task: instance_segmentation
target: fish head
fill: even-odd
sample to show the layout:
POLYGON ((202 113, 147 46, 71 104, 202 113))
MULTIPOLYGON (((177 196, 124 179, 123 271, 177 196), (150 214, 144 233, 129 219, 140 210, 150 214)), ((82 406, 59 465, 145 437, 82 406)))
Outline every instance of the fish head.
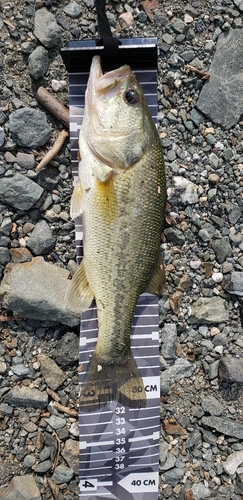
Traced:
POLYGON ((94 155, 104 164, 121 173, 134 166, 143 156, 150 147, 154 136, 154 126, 142 89, 135 76, 127 64, 113 71, 103 74, 101 66, 101 61, 99 56, 94 56, 91 67, 85 98, 85 109, 83 125, 81 133, 85 136, 86 142, 94 155))

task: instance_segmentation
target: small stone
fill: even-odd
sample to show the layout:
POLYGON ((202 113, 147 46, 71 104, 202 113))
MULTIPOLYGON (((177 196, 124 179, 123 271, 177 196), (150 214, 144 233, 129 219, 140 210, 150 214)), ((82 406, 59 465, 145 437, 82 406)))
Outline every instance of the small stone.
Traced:
POLYGON ((221 263, 225 261, 227 257, 231 257, 232 253, 232 249, 229 240, 230 239, 226 236, 220 239, 212 241, 212 245, 213 249, 216 255, 217 260, 220 264, 221 263))
POLYGON ((220 359, 219 364, 219 376, 221 380, 227 381, 230 383, 236 383, 243 384, 243 360, 242 358, 238 358, 231 356, 225 356, 220 359))
POLYGON ((222 464, 224 469, 228 475, 234 475, 240 465, 243 464, 243 450, 240 451, 237 451, 233 453, 228 456, 226 461, 222 464))
POLYGON ((177 332, 176 325, 172 323, 166 323, 163 328, 161 332, 161 353, 163 357, 167 360, 171 360, 176 359, 177 337, 177 332))
POLYGON ((61 29, 57 23, 54 15, 49 11, 45 8, 41 8, 36 10, 35 17, 35 23, 34 34, 39 41, 47 48, 54 48, 60 44, 61 36, 61 29))
POLYGON ((33 455, 26 455, 23 462, 23 466, 26 468, 33 468, 31 467, 35 464, 36 460, 35 456, 33 455))
POLYGON ((36 408, 45 408, 48 403, 48 395, 44 392, 37 389, 30 389, 29 387, 16 385, 5 395, 4 400, 8 403, 14 406, 22 406, 36 408))
POLYGON ((183 233, 178 228, 174 227, 169 227, 164 230, 164 234, 167 240, 175 245, 181 246, 184 245, 185 241, 185 237, 183 233))
POLYGON ((66 379, 66 375, 58 366, 55 362, 55 361, 45 355, 39 355, 38 358, 37 358, 41 365, 41 371, 42 375, 44 378, 46 383, 51 389, 56 390, 66 379))
POLYGON ((178 358, 173 365, 169 367, 161 373, 160 378, 160 382, 161 394, 167 394, 171 385, 172 384, 185 377, 190 377, 195 369, 196 365, 193 364, 187 360, 182 358, 178 358))
POLYGON ((55 470, 51 478, 56 484, 60 484, 67 483, 72 479, 74 473, 72 469, 69 468, 62 465, 58 465, 55 470))
POLYGON ((176 457, 171 453, 169 452, 167 456, 167 458, 165 462, 159 466, 160 471, 166 471, 172 469, 175 465, 176 461, 176 457))
POLYGON ((202 406, 204 411, 209 413, 212 415, 220 416, 223 412, 223 407, 215 397, 208 395, 210 396, 203 397, 202 400, 202 406))
POLYGON ((42 255, 46 254, 52 250, 54 246, 56 241, 53 235, 51 228, 44 219, 36 224, 34 229, 32 232, 30 237, 27 242, 27 246, 31 251, 35 255, 42 255))
POLYGON ((200 500, 208 498, 210 498, 211 494, 211 492, 209 488, 207 487, 202 483, 196 483, 194 484, 193 484, 191 489, 193 497, 192 496, 193 500, 200 500))
POLYGON ((18 152, 17 155, 17 163, 22 167, 28 170, 28 169, 32 169, 35 168, 35 158, 34 154, 29 154, 18 152))
POLYGON ((210 298, 200 298, 193 304, 192 309, 190 320, 191 323, 204 323, 208 324, 213 323, 218 323, 226 321, 229 319, 229 313, 226 305, 226 301, 219 297, 214 297, 210 298))
POLYGON ((13 407, 5 403, 0 403, 0 414, 3 416, 11 417, 13 413, 13 407))
POLYGON ((72 2, 68 4, 63 10, 68 16, 72 18, 78 18, 82 10, 81 6, 75 2, 72 2))
POLYGON ((66 367, 66 366, 73 365, 79 361, 79 340, 78 336, 71 332, 67 332, 60 340, 54 354, 55 359, 59 365, 66 367))
POLYGON ((20 247, 11 249, 10 250, 11 261, 14 263, 18 263, 29 262, 32 260, 32 255, 30 251, 26 248, 23 248, 20 247))
POLYGON ((128 11, 121 14, 118 18, 118 20, 122 28, 127 27, 129 27, 133 25, 134 23, 134 19, 132 13, 128 11))
POLYGON ((193 447, 198 445, 201 441, 201 434, 197 429, 190 433, 190 434, 186 442, 186 447, 189 449, 193 448, 193 447))
POLYGON ((29 56, 28 61, 28 65, 30 76, 36 80, 37 80, 45 75, 47 71, 49 63, 48 55, 48 51, 43 47, 42 46, 38 46, 29 56))
POLYGON ((65 418, 59 417, 55 415, 53 415, 49 418, 47 418, 45 419, 48 424, 55 430, 60 429, 66 426, 66 422, 65 418))
POLYGON ((57 92, 62 90, 67 87, 67 82, 64 80, 57 80, 53 79, 51 84, 54 91, 57 92))
POLYGON ((163 473, 161 477, 162 477, 162 481, 166 484, 168 484, 174 486, 180 482, 184 475, 185 471, 185 469, 183 468, 176 468, 177 467, 170 469, 170 470, 163 473))
POLYGON ((51 134, 51 130, 47 122, 46 115, 41 111, 26 107, 17 110, 10 114, 9 119, 9 126, 12 137, 16 144, 23 147, 27 147, 35 149, 45 144, 49 139, 51 134))
POLYGON ((235 420, 232 420, 228 418, 225 418, 216 416, 204 417, 206 416, 202 417, 202 423, 207 426, 215 429, 222 434, 231 436, 241 440, 243 439, 243 424, 239 423, 235 420))
POLYGON ((29 474, 26 475, 13 477, 9 485, 6 489, 1 490, 1 499, 6 500, 41 500, 41 496, 35 480, 33 476, 29 474), (24 496, 22 495, 24 491, 24 496))
POLYGON ((51 469, 53 465, 53 464, 50 460, 46 460, 44 461, 39 463, 33 467, 33 470, 37 473, 45 473, 51 469))
POLYGON ((1 201, 5 202, 14 207, 20 210, 28 210, 38 201, 41 196, 43 192, 43 188, 31 180, 21 174, 17 173, 12 177, 8 178, 2 178, 0 185, 0 197, 1 201))
POLYGON ((62 455, 64 459, 69 466, 74 472, 77 476, 79 473, 79 460, 78 462, 79 454, 79 440, 69 439, 65 441, 65 443, 64 448, 62 452, 62 455))
POLYGON ((223 279, 223 274, 219 272, 216 272, 212 274, 212 280, 216 283, 221 283, 223 279))

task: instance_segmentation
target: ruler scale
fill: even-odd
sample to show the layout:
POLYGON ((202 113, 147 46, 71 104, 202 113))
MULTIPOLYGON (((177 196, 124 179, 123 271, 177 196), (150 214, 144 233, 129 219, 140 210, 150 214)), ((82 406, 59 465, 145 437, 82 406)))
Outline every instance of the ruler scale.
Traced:
MULTIPOLYGON (((160 397, 159 366, 158 299, 153 295, 145 293, 139 297, 133 320, 131 335, 131 345, 133 354, 143 379, 147 397, 146 408, 132 409, 113 401, 95 412, 80 412, 79 417, 80 454, 79 461, 80 489, 79 498, 83 500, 158 500, 160 397)), ((76 182, 78 173, 78 137, 83 117, 84 97, 92 55, 102 54, 102 47, 96 46, 95 41, 90 41, 70 42, 68 49, 62 49, 62 56, 69 73, 70 105, 70 132, 71 158, 74 183, 76 182)), ((155 122, 157 118, 157 39, 135 39, 121 39, 122 44, 119 48, 121 55, 121 64, 129 64, 140 82, 155 122)), ((80 362, 82 369, 79 374, 79 381, 81 386, 91 356, 96 345, 98 330, 96 305, 94 301, 88 310, 83 313, 80 326, 80 362)), ((77 258, 80 262, 82 255, 82 218, 76 218, 75 225, 77 258)))

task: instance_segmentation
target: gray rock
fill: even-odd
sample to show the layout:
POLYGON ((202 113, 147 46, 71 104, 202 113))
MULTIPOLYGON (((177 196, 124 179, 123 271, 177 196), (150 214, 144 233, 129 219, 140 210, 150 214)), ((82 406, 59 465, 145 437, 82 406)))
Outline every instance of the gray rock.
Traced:
POLYGON ((37 389, 30 389, 29 387, 16 385, 5 395, 4 400, 11 405, 16 406, 20 406, 36 408, 43 408, 47 406, 48 402, 48 395, 44 392, 37 389))
POLYGON ((46 461, 43 461, 34 466, 33 469, 36 473, 45 473, 51 469, 53 465, 52 461, 48 460, 44 460, 46 461))
POLYGON ((242 215, 242 209, 240 209, 240 207, 233 205, 229 208, 228 213, 228 215, 230 223, 232 224, 236 224, 242 215))
POLYGON ((23 462, 23 466, 26 468, 30 468, 35 464, 36 460, 36 459, 34 455, 26 455, 23 462))
POLYGON ((230 383, 236 383, 243 384, 243 360, 242 358, 238 358, 231 356, 222 356, 219 362, 219 376, 221 380, 227 381, 230 383))
POLYGON ((1 126, 0 129, 0 147, 3 146, 5 139, 5 133, 3 128, 1 126))
POLYGON ((160 384, 161 394, 167 394, 169 389, 172 384, 185 377, 190 377, 195 369, 196 365, 193 364, 187 360, 183 358, 178 358, 175 362, 173 366, 171 366, 160 374, 160 384))
POLYGON ((219 432, 225 435, 231 436, 241 440, 243 439, 243 424, 239 423, 235 420, 233 420, 221 417, 216 416, 204 417, 206 416, 202 417, 202 423, 207 426, 215 429, 219 432))
POLYGON ((66 423, 66 419, 61 417, 59 417, 55 415, 51 415, 51 417, 45 419, 46 421, 50 426, 51 427, 56 430, 65 427, 66 423))
POLYGON ((212 415, 219 416, 223 413, 223 408, 219 401, 213 396, 212 395, 208 395, 210 396, 203 397, 201 403, 204 411, 212 415))
POLYGON ((184 475, 185 471, 185 469, 177 468, 176 467, 172 469, 163 473, 161 477, 162 477, 162 481, 167 484, 174 486, 180 482, 184 475))
POLYGON ((198 127, 202 124, 204 120, 204 116, 195 108, 193 108, 189 116, 190 120, 192 120, 194 124, 198 127))
POLYGON ((65 441, 65 443, 64 448, 61 454, 68 465, 74 472, 77 476, 79 473, 79 459, 78 461, 79 455, 79 440, 69 439, 65 441))
POLYGON ((12 407, 9 405, 5 403, 1 403, 0 406, 0 413, 1 415, 11 417, 13 413, 13 407, 12 407))
POLYGON ((79 361, 79 337, 71 332, 67 332, 61 339, 59 342, 55 352, 54 357, 58 364, 62 366, 66 367, 70 365, 73 365, 79 361))
POLYGON ((163 357, 167 360, 174 360, 176 359, 177 339, 177 332, 176 325, 172 323, 166 323, 163 328, 161 332, 161 353, 163 357))
POLYGON ((21 363, 16 365, 11 368, 13 372, 17 377, 18 381, 19 380, 26 378, 27 374, 28 376, 30 372, 29 367, 24 365, 24 364, 21 363))
POLYGON ((5 266, 10 260, 10 254, 8 248, 4 247, 0 247, 0 264, 4 265, 5 266))
POLYGON ((78 325, 81 317, 66 309, 64 297, 69 281, 68 282, 69 273, 64 269, 45 262, 42 257, 37 257, 26 263, 18 264, 6 275, 2 281, 0 289, 0 298, 4 297, 4 301, 16 316, 45 320, 59 321, 70 326, 78 325))
POLYGON ((212 224, 208 223, 204 223, 206 224, 203 224, 201 229, 199 230, 198 234, 202 241, 206 242, 211 241, 215 233, 215 228, 212 224))
POLYGON ((56 241, 53 235, 51 228, 44 219, 36 224, 27 242, 27 246, 34 255, 42 255, 46 254, 52 250, 55 245, 56 241))
POLYGON ((235 5, 239 8, 239 10, 243 11, 243 0, 233 0, 235 5))
POLYGON ((32 475, 26 475, 22 476, 14 476, 9 485, 5 490, 1 490, 0 497, 2 500, 41 500, 41 496, 38 488, 34 478, 32 475))
POLYGON ((225 261, 227 257, 231 257, 232 253, 232 249, 229 240, 230 239, 226 236, 220 239, 214 240, 212 243, 212 247, 216 255, 217 260, 220 264, 221 263, 225 261))
POLYGON ((69 468, 62 465, 58 465, 55 470, 51 478, 56 484, 61 484, 69 482, 72 478, 74 473, 72 469, 69 468))
POLYGON ((201 434, 196 428, 189 436, 186 442, 186 446, 188 449, 192 448, 197 445, 201 442, 201 434))
POLYGON ((48 67, 48 52, 44 47, 40 46, 38 46, 29 56, 28 60, 28 64, 29 72, 32 78, 36 80, 44 76, 47 71, 48 67))
POLYGON ((191 489, 192 491, 193 496, 193 500, 203 500, 210 497, 211 495, 211 490, 204 485, 203 483, 197 483, 193 484, 191 489))
POLYGON ((218 377, 218 374, 219 360, 217 360, 212 363, 210 363, 208 371, 208 376, 209 380, 213 380, 218 377))
POLYGON ((35 166, 35 158, 34 154, 28 154, 20 152, 18 152, 16 157, 18 165, 26 169, 33 169, 35 166))
POLYGON ((181 230, 175 227, 170 227, 164 230, 164 234, 167 240, 175 245, 181 246, 184 245, 185 241, 185 237, 181 230))
POLYGON ((41 8, 36 11, 35 18, 35 24, 34 33, 37 39, 47 48, 52 48, 57 46, 60 44, 61 36, 61 29, 57 23, 54 15, 45 8, 41 8))
POLYGON ((160 440, 159 455, 159 459, 161 464, 162 464, 166 461, 168 453, 168 442, 163 439, 160 440))
POLYGON ((68 4, 63 10, 69 17, 73 18, 77 18, 80 14, 82 10, 80 6, 80 5, 75 2, 72 2, 68 4))
POLYGON ((234 452, 228 456, 226 461, 224 462, 223 463, 223 467, 227 474, 232 475, 234 475, 237 469, 243 462, 243 450, 238 451, 234 452))
POLYGON ((47 122, 46 115, 41 111, 26 107, 17 110, 10 114, 9 119, 9 126, 11 134, 13 139, 19 146, 32 148, 34 149, 45 144, 49 139, 51 134, 51 130, 47 122))
POLYGON ((160 465, 160 470, 162 471, 166 471, 172 469, 175 465, 176 459, 175 455, 169 452, 167 456, 166 461, 160 465))
POLYGON ((51 389, 56 390, 66 379, 66 375, 58 366, 55 362, 55 361, 45 355, 39 355, 38 358, 39 363, 40 361, 41 367, 41 371, 42 375, 44 378, 46 383, 51 389))
POLYGON ((226 301, 219 297, 213 297, 211 298, 200 298, 193 304, 191 313, 190 322, 194 324, 195 323, 206 323, 206 324, 223 322, 229 320, 229 312, 226 305, 226 301))
POLYGON ((21 174, 17 173, 13 177, 5 178, 1 178, 0 189, 0 201, 8 204, 19 210, 28 210, 38 201, 41 196, 43 192, 43 188, 30 179, 21 174))
POLYGON ((243 99, 242 101, 243 87, 242 71, 243 61, 243 31, 239 29, 230 29, 219 36, 214 58, 210 67, 210 77, 206 82, 200 94, 197 104, 198 109, 206 115, 215 123, 220 124, 227 129, 236 124, 243 112, 243 99))

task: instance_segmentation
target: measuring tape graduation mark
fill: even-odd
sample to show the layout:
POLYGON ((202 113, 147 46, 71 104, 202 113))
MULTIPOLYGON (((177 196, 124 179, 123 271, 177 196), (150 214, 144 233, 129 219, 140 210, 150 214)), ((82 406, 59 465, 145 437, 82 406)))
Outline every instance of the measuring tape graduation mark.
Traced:
MULTIPOLYGON (((144 294, 139 297, 134 317, 131 338, 132 351, 142 376, 147 397, 146 408, 132 409, 113 401, 96 412, 80 412, 79 418, 80 450, 80 500, 100 500, 106 498, 117 500, 158 500, 159 428, 160 396, 159 376, 158 301, 154 295, 144 294)), ((70 42, 69 48, 62 51, 64 61, 69 70, 70 110, 70 138, 72 167, 74 179, 78 176, 78 137, 83 115, 84 95, 89 74, 89 68, 93 55, 100 52, 103 48, 97 48, 94 41, 70 42)), ((142 86, 154 120, 157 120, 157 77, 156 64, 157 56, 156 39, 122 39, 123 59, 120 65, 125 63, 130 64, 142 86)), ((83 313, 80 328, 80 362, 83 368, 79 375, 81 385, 97 341, 97 312, 94 302, 89 309, 83 313)), ((78 261, 82 258, 82 222, 79 217, 75 222, 76 245, 78 261)), ((139 391, 139 386, 133 389, 139 391)))

